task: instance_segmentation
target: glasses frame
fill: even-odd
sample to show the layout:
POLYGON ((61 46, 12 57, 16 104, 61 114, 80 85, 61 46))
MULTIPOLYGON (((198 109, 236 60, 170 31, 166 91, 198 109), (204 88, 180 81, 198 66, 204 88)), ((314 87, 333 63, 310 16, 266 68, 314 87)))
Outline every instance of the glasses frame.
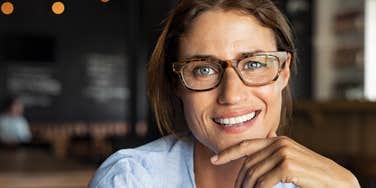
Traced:
POLYGON ((188 59, 182 60, 172 63, 172 68, 174 73, 178 74, 180 80, 183 84, 186 89, 193 91, 208 91, 213 89, 219 86, 222 81, 225 70, 228 67, 232 67, 245 85, 251 87, 267 85, 275 82, 279 77, 282 70, 284 69, 289 53, 288 51, 270 51, 266 52, 256 52, 245 55, 238 59, 228 60, 222 60, 211 57, 197 58, 188 59), (220 77, 217 84, 212 87, 205 89, 194 89, 189 87, 184 78, 183 73, 183 67, 193 61, 206 61, 208 60, 213 60, 220 65, 223 70, 220 75, 220 77), (254 56, 260 56, 265 55, 272 56, 276 57, 278 61, 278 69, 277 73, 272 80, 262 83, 254 84, 256 83, 250 83, 245 80, 244 79, 241 74, 237 67, 240 62, 245 59, 254 56))

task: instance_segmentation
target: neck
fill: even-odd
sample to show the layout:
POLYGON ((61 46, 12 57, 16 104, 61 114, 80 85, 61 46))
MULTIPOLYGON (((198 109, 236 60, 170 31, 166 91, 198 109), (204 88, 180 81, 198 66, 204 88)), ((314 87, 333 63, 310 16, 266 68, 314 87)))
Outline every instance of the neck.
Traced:
POLYGON ((209 188, 214 187, 219 188, 226 187, 226 188, 230 187, 234 187, 234 185, 240 169, 243 163, 243 160, 236 160, 223 165, 218 166, 211 164, 210 159, 214 154, 213 152, 196 140, 195 139, 194 160, 194 167, 196 186, 198 188, 203 188, 201 187, 209 188))

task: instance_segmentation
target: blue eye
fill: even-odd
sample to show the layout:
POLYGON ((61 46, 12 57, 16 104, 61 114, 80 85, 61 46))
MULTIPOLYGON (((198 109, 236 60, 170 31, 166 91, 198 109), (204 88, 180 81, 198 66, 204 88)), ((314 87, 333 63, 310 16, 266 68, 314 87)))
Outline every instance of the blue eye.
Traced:
POLYGON ((268 66, 264 63, 263 63, 256 61, 249 61, 251 62, 247 62, 245 65, 245 69, 249 69, 254 70, 260 68, 268 66))
POLYGON ((202 67, 198 67, 194 69, 194 73, 197 75, 201 76, 205 76, 210 75, 215 73, 215 72, 211 67, 203 66, 202 67))

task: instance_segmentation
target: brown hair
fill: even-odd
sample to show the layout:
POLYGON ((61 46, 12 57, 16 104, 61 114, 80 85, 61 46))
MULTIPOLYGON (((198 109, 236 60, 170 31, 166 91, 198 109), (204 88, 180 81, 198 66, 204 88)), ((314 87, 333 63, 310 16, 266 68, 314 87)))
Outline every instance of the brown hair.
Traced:
MULTIPOLYGON (((174 134, 179 128, 177 124, 184 124, 184 118, 181 101, 176 96, 175 91, 179 84, 179 80, 173 73, 171 67, 171 63, 177 60, 179 39, 181 35, 188 30, 194 18, 195 18, 203 12, 215 8, 219 8, 225 10, 237 10, 256 17, 260 23, 269 28, 274 32, 278 50, 290 51, 291 55, 291 71, 294 72, 296 64, 296 54, 291 29, 285 17, 271 0, 181 0, 177 5, 170 13, 166 20, 164 28, 158 40, 150 60, 148 67, 148 84, 150 101, 154 112, 155 118, 159 131, 163 134, 164 131, 174 134)), ((280 127, 286 125, 292 113, 292 99, 289 85, 282 93, 282 103, 280 127)))

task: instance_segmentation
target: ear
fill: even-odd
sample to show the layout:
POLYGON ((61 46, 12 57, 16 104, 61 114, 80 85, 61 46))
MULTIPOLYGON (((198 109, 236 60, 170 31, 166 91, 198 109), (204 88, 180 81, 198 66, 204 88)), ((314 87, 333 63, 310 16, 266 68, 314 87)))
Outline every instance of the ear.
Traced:
POLYGON ((279 80, 280 78, 282 85, 282 89, 286 88, 286 87, 288 84, 290 76, 290 66, 292 58, 292 57, 291 53, 288 53, 286 61, 284 66, 280 73, 279 78, 280 76, 279 80))

